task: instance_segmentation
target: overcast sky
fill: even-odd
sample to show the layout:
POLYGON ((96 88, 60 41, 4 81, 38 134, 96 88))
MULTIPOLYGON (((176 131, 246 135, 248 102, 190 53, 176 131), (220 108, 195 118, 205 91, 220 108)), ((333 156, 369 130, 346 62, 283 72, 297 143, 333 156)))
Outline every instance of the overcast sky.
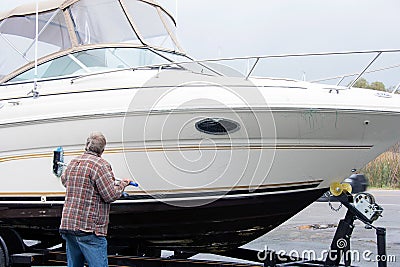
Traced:
MULTIPOLYGON (((177 35, 186 52, 196 58, 203 58, 262 55, 272 54, 363 50, 386 49, 400 49, 400 36, 398 32, 400 5, 400 0, 336 0, 332 1, 316 0, 251 0, 243 1, 221 0, 159 0, 177 19, 177 35)), ((276 75, 289 65, 298 68, 289 73, 294 78, 300 78, 305 71, 307 78, 313 79, 337 74, 357 72, 371 60, 374 55, 339 58, 327 60, 325 73, 316 73, 316 70, 321 69, 326 59, 298 60, 293 63, 290 59, 273 62, 267 67, 267 62, 261 62, 259 74, 264 70, 270 71, 266 74, 276 75), (270 65, 276 64, 276 69, 270 65)), ((400 63, 400 53, 383 57, 376 63, 376 68, 400 63)), ((400 69, 390 71, 388 85, 400 82, 400 69)), ((375 79, 384 79, 379 76, 375 79)), ((244 69, 246 64, 242 63, 244 69)))
POLYGON ((178 28, 178 34, 182 43, 191 53, 195 53, 201 56, 225 56, 254 55, 272 53, 331 51, 376 49, 381 48, 399 48, 400 40, 398 30, 400 7, 400 0, 336 0, 332 1, 316 0, 251 0, 243 1, 221 0, 161 0, 160 2, 176 17, 178 28), (207 50, 202 48, 206 46, 207 50))
MULTIPOLYGON (((268 55, 272 54, 386 49, 393 49, 400 48, 400 37, 398 29, 399 22, 400 0, 248 0, 244 1, 230 0, 158 0, 177 20, 177 35, 184 50, 190 55, 198 59, 222 57, 268 55)), ((309 60, 297 59, 263 62, 257 70, 255 74, 261 74, 282 76, 281 71, 285 71, 293 78, 300 78, 305 74, 308 80, 340 74, 356 72, 363 68, 374 55, 369 55, 326 60, 320 58, 309 60)), ((387 79, 387 86, 395 84, 400 81, 400 72, 399 67, 384 76, 371 77, 368 79, 387 79)), ((400 53, 382 57, 374 66, 381 67, 400 63, 400 53)), ((24 0, 1 1, 0 10, 24 0)), ((240 71, 245 71, 249 63, 242 62, 235 65, 240 71)))

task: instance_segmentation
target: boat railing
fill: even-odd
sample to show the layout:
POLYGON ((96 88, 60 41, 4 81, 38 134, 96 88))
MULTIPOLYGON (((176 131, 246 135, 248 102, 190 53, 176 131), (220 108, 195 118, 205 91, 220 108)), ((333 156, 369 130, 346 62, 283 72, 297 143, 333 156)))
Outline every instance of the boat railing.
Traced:
MULTIPOLYGON (((338 83, 339 84, 346 78, 359 75, 359 72, 355 72, 357 73, 351 73, 345 74, 329 77, 311 80, 310 82, 320 82, 332 80, 340 79, 338 83)), ((367 71, 364 72, 364 74, 367 74, 376 72, 383 71, 391 69, 400 67, 400 64, 394 64, 396 65, 392 65, 384 67, 374 69, 367 71)))
POLYGON ((400 83, 398 83, 392 92, 392 94, 395 94, 399 88, 400 87, 400 83))
MULTIPOLYGON (((185 64, 191 64, 196 63, 218 75, 223 76, 225 75, 211 66, 206 65, 209 63, 218 63, 230 61, 245 60, 249 62, 253 59, 254 63, 249 68, 246 74, 243 75, 244 79, 249 79, 252 75, 257 66, 261 60, 278 58, 303 57, 329 56, 338 55, 346 55, 369 54, 374 55, 373 59, 359 72, 318 79, 309 81, 310 82, 319 82, 340 79, 336 85, 339 86, 345 78, 356 76, 356 78, 344 89, 350 89, 364 74, 377 72, 400 67, 400 64, 392 65, 369 70, 375 61, 383 54, 400 52, 400 49, 386 49, 384 50, 374 50, 354 51, 332 52, 301 53, 268 55, 258 56, 252 56, 232 57, 208 59, 184 61, 177 61, 159 64, 153 64, 136 67, 125 68, 121 69, 107 70, 102 72, 86 73, 71 79, 71 83, 82 78, 101 74, 131 70, 135 70, 152 68, 156 68, 160 71, 165 68, 176 67, 184 67, 185 64)), ((392 93, 394 93, 400 88, 400 84, 399 82, 392 93)))

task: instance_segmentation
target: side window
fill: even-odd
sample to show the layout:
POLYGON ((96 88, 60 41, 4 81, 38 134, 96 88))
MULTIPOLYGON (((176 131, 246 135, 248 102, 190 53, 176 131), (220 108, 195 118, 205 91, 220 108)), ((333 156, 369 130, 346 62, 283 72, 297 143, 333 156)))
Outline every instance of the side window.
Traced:
MULTIPOLYGON (((82 68, 76 63, 68 56, 63 56, 63 57, 55 59, 51 61, 45 63, 38 66, 37 70, 38 74, 38 79, 50 78, 51 77, 64 76, 70 74, 72 74, 82 68)), ((35 78, 35 72, 34 68, 33 68, 17 76, 10 80, 10 82, 15 82, 19 81, 32 80, 35 78)))

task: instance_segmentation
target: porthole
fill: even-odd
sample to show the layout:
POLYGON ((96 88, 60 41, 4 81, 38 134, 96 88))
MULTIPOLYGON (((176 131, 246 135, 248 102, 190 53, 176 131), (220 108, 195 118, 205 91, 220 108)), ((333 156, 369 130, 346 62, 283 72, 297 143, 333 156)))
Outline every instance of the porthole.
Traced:
POLYGON ((232 133, 240 129, 240 125, 236 122, 235 121, 223 118, 207 118, 196 122, 195 126, 198 131, 209 134, 216 135, 228 135, 226 134, 232 133))

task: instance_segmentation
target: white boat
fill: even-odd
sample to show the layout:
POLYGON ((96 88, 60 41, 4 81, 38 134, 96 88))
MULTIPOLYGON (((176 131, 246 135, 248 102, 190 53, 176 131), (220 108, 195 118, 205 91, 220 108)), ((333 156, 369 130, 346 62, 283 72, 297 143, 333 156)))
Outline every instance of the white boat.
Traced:
POLYGON ((66 162, 83 152, 84 142, 90 131, 104 132, 108 142, 104 156, 112 165, 115 175, 120 178, 129 177, 138 182, 139 188, 129 189, 129 196, 112 203, 108 242, 126 246, 141 246, 193 252, 217 252, 236 248, 273 229, 320 197, 333 181, 341 180, 373 159, 397 141, 400 128, 400 95, 356 88, 312 83, 296 80, 229 76, 223 68, 208 61, 194 61, 183 53, 174 35, 174 19, 153 0, 54 0, 40 2, 36 24, 36 4, 25 4, 0 15, 0 141, 0 229, 13 228, 23 239, 40 239, 47 245, 59 242, 58 230, 65 190, 52 170, 53 149, 63 146, 66 162))

